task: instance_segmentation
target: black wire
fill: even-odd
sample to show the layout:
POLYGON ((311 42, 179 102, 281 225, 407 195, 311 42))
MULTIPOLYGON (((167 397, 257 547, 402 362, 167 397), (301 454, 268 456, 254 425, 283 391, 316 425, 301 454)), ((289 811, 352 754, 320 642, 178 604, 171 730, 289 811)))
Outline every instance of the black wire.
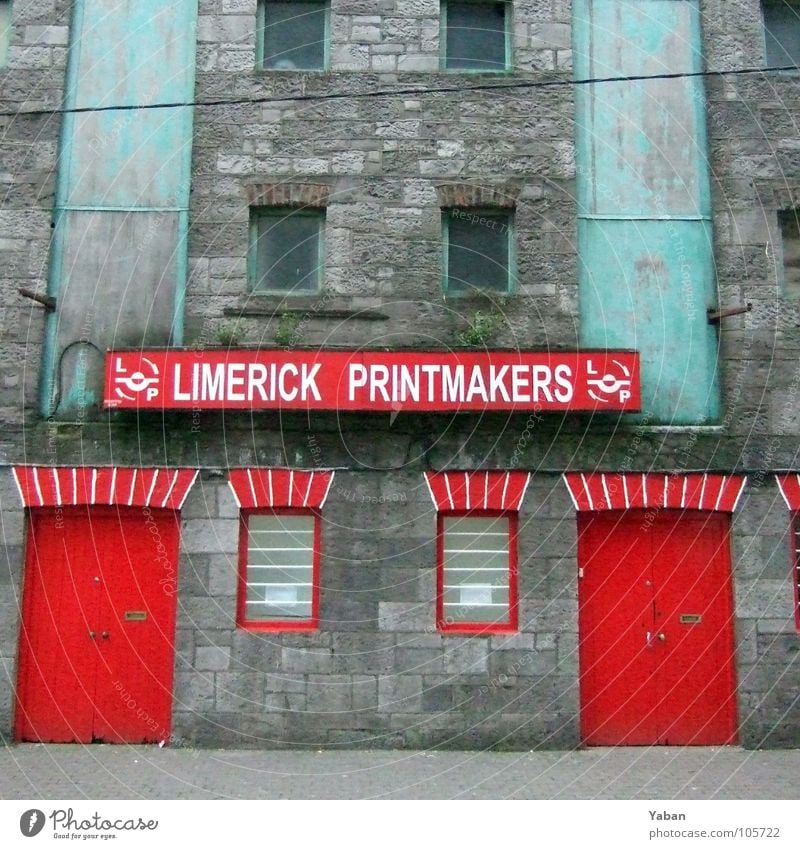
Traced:
POLYGON ((9 117, 95 113, 99 112, 181 108, 187 107, 210 108, 220 106, 306 101, 319 101, 352 98, 365 98, 481 91, 494 91, 589 85, 609 83, 748 75, 790 71, 800 71, 800 65, 788 65, 775 67, 734 69, 648 75, 636 75, 582 79, 564 79, 533 81, 523 81, 495 84, 481 84, 385 89, 363 92, 335 92, 320 94, 302 94, 282 96, 268 96, 252 98, 234 98, 206 101, 187 101, 147 104, 6 111, 0 111, 0 117, 9 117))

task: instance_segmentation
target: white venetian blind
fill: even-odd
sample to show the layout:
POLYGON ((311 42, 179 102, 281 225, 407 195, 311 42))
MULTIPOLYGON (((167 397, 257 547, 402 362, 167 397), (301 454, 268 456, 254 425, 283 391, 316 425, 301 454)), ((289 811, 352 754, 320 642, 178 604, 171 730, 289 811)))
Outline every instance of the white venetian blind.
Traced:
POLYGON ((446 620, 453 623, 480 623, 503 622, 507 620, 510 606, 509 569, 509 521, 508 517, 484 518, 462 517, 444 517, 444 587, 443 612, 446 620))
POLYGON ((248 519, 248 549, 247 574, 246 619, 259 621, 298 619, 309 619, 312 615, 314 515, 251 514, 248 519))

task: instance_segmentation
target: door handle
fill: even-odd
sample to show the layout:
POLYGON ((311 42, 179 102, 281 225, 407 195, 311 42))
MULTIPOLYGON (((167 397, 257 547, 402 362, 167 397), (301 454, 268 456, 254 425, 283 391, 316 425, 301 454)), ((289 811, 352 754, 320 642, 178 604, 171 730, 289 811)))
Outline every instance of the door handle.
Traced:
POLYGON ((666 635, 663 633, 659 633, 658 636, 659 641, 664 642, 666 641, 666 635))
POLYGON ((95 631, 89 631, 88 634, 90 639, 95 639, 95 631))
POLYGON ((104 631, 101 633, 101 637, 104 639, 108 639, 109 637, 109 633, 108 631, 104 631))

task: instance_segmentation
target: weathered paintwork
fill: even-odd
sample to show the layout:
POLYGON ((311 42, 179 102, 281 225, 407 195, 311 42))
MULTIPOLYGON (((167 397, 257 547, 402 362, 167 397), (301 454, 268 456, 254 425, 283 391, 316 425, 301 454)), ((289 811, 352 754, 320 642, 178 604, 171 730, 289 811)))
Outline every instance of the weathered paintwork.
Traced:
MULTIPOLYGON (((43 384, 43 407, 46 413, 70 418, 101 400, 102 362, 97 353, 115 345, 162 345, 181 338, 183 293, 186 280, 186 245, 192 138, 192 107, 157 109, 114 108, 108 111, 66 114, 62 136, 50 286, 58 307, 48 326, 48 347, 43 384)), ((74 5, 66 101, 66 108, 126 107, 189 102, 193 99, 197 4, 188 0, 116 0, 82 0, 74 5)))
MULTIPOLYGON (((630 347, 641 351, 643 415, 650 423, 688 424, 713 422, 719 415, 716 330, 707 322, 707 309, 716 305, 704 93, 700 76, 675 79, 638 80, 578 85, 576 92, 576 141, 579 224, 581 341, 584 346, 630 347)), ((576 80, 699 72, 702 68, 699 8, 695 0, 576 0, 573 10, 576 80)))

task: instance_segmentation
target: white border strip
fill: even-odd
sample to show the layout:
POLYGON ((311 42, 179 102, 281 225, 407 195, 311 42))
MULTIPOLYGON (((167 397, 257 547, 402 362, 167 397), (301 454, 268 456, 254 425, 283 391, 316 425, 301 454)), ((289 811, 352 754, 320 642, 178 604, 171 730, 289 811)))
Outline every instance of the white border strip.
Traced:
POLYGON ((576 512, 580 512, 578 502, 572 490, 568 477, 568 473, 563 473, 562 477, 574 506, 576 512))
POLYGON ((190 491, 194 485, 196 481, 199 474, 199 470, 194 470, 194 474, 193 474, 191 479, 188 483, 186 487, 183 495, 177 508, 180 511, 183 507, 183 505, 190 491))
POLYGON ((525 482, 522 488, 519 499, 517 503, 516 509, 518 512, 521 510, 522 504, 528 488, 530 481, 531 477, 531 473, 529 472, 526 477, 525 482))
POLYGON ((30 506, 26 503, 21 484, 20 479, 17 471, 17 467, 12 467, 12 473, 19 493, 21 502, 24 507, 30 506))
POLYGON ((180 469, 176 469, 171 482, 169 486, 166 494, 162 502, 161 507, 165 508, 170 498, 178 480, 180 473, 180 469))
MULTIPOLYGON (((317 509, 321 510, 324 506, 333 483, 335 472, 330 470, 330 476, 329 480, 328 485, 325 491, 318 507, 313 509, 317 509)), ((318 473, 312 472, 312 476, 318 473)))
POLYGON ((38 477, 38 468, 33 466, 33 474, 34 484, 37 495, 39 502, 38 506, 44 506, 44 501, 38 477))
POLYGON ((424 472, 423 474, 430 496, 435 508, 438 512, 438 504, 434 495, 431 484, 429 479, 429 475, 436 474, 432 472, 424 472))
POLYGON ((584 473, 580 473, 580 476, 583 486, 588 502, 590 511, 593 512, 595 511, 594 501, 591 494, 590 489, 588 482, 584 473))
POLYGON ((53 467, 52 469, 54 486, 56 498, 56 506, 62 506, 62 500, 60 483, 59 476, 60 469, 53 467))
POLYGON ((741 483, 732 508, 732 512, 735 512, 738 506, 748 480, 747 476, 742 476, 741 483))
MULTIPOLYGON (((794 511, 797 509, 792 507, 787 493, 784 488, 783 483, 780 477, 776 476, 776 482, 781 493, 787 506, 790 511, 794 511)), ((800 475, 797 477, 800 478, 800 475)))

